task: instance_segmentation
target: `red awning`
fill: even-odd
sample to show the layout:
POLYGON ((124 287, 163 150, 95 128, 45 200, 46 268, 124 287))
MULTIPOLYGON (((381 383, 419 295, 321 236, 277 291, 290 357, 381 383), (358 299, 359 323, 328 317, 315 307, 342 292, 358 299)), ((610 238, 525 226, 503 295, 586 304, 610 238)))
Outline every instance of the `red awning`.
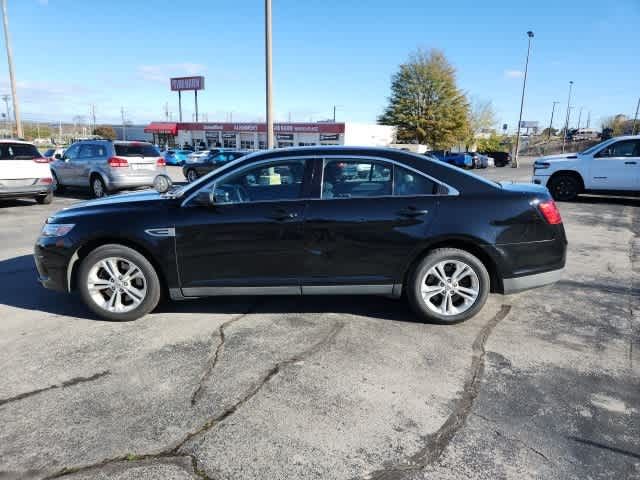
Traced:
POLYGON ((163 122, 152 122, 144 130, 145 133, 155 133, 164 134, 177 135, 177 123, 163 122))

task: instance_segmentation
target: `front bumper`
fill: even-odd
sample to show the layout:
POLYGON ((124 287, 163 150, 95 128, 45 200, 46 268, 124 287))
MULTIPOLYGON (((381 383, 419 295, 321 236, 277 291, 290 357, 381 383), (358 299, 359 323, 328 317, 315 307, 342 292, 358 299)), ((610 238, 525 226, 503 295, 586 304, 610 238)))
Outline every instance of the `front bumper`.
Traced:
POLYGON ((540 287, 555 283, 561 279, 564 269, 558 269, 547 272, 506 279, 503 279, 504 294, 509 294, 540 287))
POLYGON ((539 185, 546 186, 548 181, 550 177, 550 175, 543 175, 539 174, 534 171, 534 173, 532 177, 532 183, 539 185))
POLYGON ((71 246, 64 238, 46 237, 41 237, 37 240, 34 250, 34 258, 38 275, 38 281, 46 288, 57 291, 64 292, 69 292, 70 281, 68 268, 70 261, 74 254, 71 246))

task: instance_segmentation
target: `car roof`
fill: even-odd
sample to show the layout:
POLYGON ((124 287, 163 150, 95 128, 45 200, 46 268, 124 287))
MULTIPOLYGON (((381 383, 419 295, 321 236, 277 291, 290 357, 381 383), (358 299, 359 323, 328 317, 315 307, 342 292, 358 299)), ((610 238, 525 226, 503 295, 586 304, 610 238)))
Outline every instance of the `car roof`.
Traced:
POLYGON ((17 143, 22 144, 35 145, 31 142, 25 141, 26 140, 10 139, 0 139, 0 143, 17 143))

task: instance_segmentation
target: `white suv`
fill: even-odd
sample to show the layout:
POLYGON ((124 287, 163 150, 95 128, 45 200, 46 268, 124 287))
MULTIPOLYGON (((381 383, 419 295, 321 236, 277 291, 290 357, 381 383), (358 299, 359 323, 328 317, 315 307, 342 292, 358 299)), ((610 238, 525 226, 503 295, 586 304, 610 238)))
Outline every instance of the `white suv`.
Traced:
POLYGON ((547 187, 555 200, 567 201, 575 199, 580 193, 599 193, 634 194, 640 192, 640 135, 634 136, 617 137, 600 143, 580 153, 547 156, 537 159, 534 163, 533 182, 547 187))
POLYGON ((48 159, 44 158, 33 144, 26 142, 14 140, 0 140, 0 199, 15 198, 35 198, 39 204, 49 204, 52 200, 52 174, 49 166, 48 159))

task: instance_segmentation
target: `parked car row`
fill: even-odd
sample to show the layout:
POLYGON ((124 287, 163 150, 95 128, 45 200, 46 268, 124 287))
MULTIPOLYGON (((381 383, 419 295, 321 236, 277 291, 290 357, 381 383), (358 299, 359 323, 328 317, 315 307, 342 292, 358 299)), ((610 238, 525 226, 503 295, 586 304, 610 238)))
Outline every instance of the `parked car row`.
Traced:
POLYGON ((40 204, 50 204, 53 196, 53 179, 48 159, 42 156, 36 147, 32 144, 27 142, 14 140, 0 140, 0 199, 34 198, 40 204))
POLYGON ((212 149, 204 152, 200 152, 190 155, 186 162, 182 167, 183 173, 188 182, 193 182, 202 176, 210 172, 219 168, 227 163, 243 156, 248 152, 238 150, 212 149))
POLYGON ((483 169, 490 166, 503 167, 511 162, 511 155, 506 152, 453 152, 440 150, 428 151, 425 155, 432 157, 440 161, 465 169, 483 169))

